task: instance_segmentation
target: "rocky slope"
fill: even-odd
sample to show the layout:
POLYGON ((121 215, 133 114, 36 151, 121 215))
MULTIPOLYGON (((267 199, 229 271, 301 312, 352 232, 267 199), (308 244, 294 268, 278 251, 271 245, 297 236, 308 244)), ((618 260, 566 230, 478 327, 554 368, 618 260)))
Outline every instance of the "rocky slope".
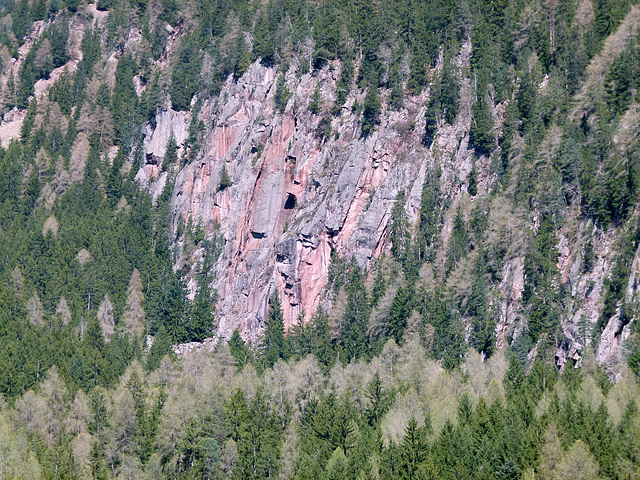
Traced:
MULTIPOLYGON (((362 138, 360 109, 367 92, 353 86, 339 115, 330 115, 341 66, 338 60, 313 73, 299 74, 302 69, 294 60, 286 73, 254 62, 239 80, 229 76, 216 97, 204 100, 196 112, 176 112, 167 107, 143 130, 146 162, 135 177, 158 198, 168 180, 175 181, 171 202, 176 265, 186 275, 193 294, 196 286, 195 273, 206 252, 203 248, 189 248, 181 227, 188 223, 201 226, 207 239, 224 239, 211 272, 218 293, 216 338, 228 338, 237 327, 245 338, 256 339, 264 325, 269 299, 276 290, 282 300, 286 327, 309 319, 319 306, 331 309, 332 297, 326 288, 332 252, 344 258, 354 257, 361 267, 369 267, 390 250, 389 231, 392 206, 399 191, 406 191, 404 208, 410 222, 415 225, 425 175, 439 166, 441 173, 439 181, 444 207, 439 250, 434 269, 422 268, 422 281, 430 285, 445 281, 462 296, 469 294, 468 277, 475 254, 470 254, 446 280, 441 273, 457 210, 468 220, 477 204, 487 205, 490 226, 485 244, 504 247, 500 279, 491 289, 491 301, 499 318, 495 332, 499 349, 520 332, 526 323, 521 302, 525 283, 524 264, 527 238, 538 230, 542 214, 535 207, 526 213, 513 202, 517 174, 512 174, 508 184, 500 187, 493 166, 501 154, 498 148, 491 157, 477 156, 469 146, 473 95, 470 77, 461 74, 470 69, 471 42, 465 41, 456 58, 461 84, 460 112, 453 125, 440 125, 434 143, 428 148, 422 143, 429 90, 405 96, 403 109, 392 111, 387 100, 391 92, 382 90, 383 110, 380 123, 369 137, 362 138), (172 136, 185 158, 194 145, 187 145, 191 123, 200 121, 204 125, 197 151, 187 163, 162 171, 161 164, 172 136), (291 96, 282 112, 275 107, 276 81, 283 74, 291 96), (468 194, 469 175, 474 168, 478 173, 478 196, 468 194), (318 114, 312 114, 309 108, 315 90, 321 93, 322 105, 318 114), (330 135, 323 134, 326 119, 330 119, 330 135), (229 176, 230 186, 220 185, 224 175, 229 176)), ((559 287, 568 292, 561 315, 563 336, 556 357, 562 367, 569 357, 579 361, 602 312, 606 281, 615 263, 621 229, 599 230, 575 208, 567 211, 557 237, 559 287), (592 242, 594 259, 589 269, 583 268, 586 243, 592 242)), ((587 79, 576 97, 573 118, 586 111, 612 61, 628 39, 635 35, 640 24, 640 10, 634 6, 587 70, 587 79)), ((79 48, 87 18, 99 26, 106 18, 91 4, 71 20, 68 63, 34 86, 36 98, 46 97, 48 87, 66 70, 72 73, 83 56, 79 48)), ((611 365, 621 362, 621 346, 630 333, 629 323, 621 319, 620 310, 607 322, 596 353, 599 363, 611 365)), ((141 33, 133 28, 121 50, 108 57, 101 75, 113 86, 117 61, 122 52, 140 49, 141 33)), ((26 112, 15 109, 5 115, 0 130, 2 145, 19 135, 26 112)), ((33 32, 12 62, 3 62, 4 78, 17 74, 20 63, 43 29, 42 22, 35 22, 33 32)), ((637 114, 628 113, 614 137, 622 149, 635 140, 637 114)), ((554 127, 549 129, 537 161, 548 162, 560 146, 554 127)), ((625 300, 634 303, 638 294, 639 253, 635 252, 625 300)), ((174 42, 180 38, 180 31, 169 27, 166 50, 152 68, 166 70, 174 42)), ((509 102, 502 102, 492 112, 499 134, 509 102)), ((84 165, 82 155, 72 155, 72 165, 84 165)), ((136 92, 141 96, 145 88, 136 76, 136 92)), ((81 132, 73 148, 78 151, 85 138, 81 132)), ((522 161, 521 154, 515 156, 514 172, 522 161)), ((432 78, 441 68, 442 56, 431 74, 432 78)), ((546 79, 537 87, 541 93, 547 88, 546 79)))
MULTIPOLYGON (((319 87, 327 109, 335 97, 335 83, 340 71, 326 68, 317 75, 286 73, 287 84, 293 94, 282 114, 273 107, 278 72, 255 63, 238 82, 229 79, 218 98, 207 101, 199 116, 207 127, 205 143, 197 160, 179 170, 172 199, 174 227, 190 218, 205 227, 208 236, 222 235, 225 246, 215 265, 216 288, 221 296, 216 308, 220 326, 217 335, 228 338, 236 327, 247 338, 256 339, 264 323, 270 297, 276 289, 281 297, 287 326, 309 319, 320 305, 330 309, 331 297, 325 290, 332 251, 346 258, 354 256, 362 267, 370 266, 383 254, 389 252, 390 213, 399 190, 407 191, 405 209, 409 219, 415 223, 425 172, 438 162, 442 169, 440 184, 448 205, 441 234, 442 252, 446 250, 456 209, 460 205, 466 214, 494 187, 495 177, 491 171, 492 158, 477 157, 468 147, 471 103, 468 83, 463 82, 462 110, 454 126, 443 125, 429 150, 421 142, 424 129, 424 110, 429 91, 406 99, 406 107, 398 112, 385 111, 381 124, 369 138, 361 138, 359 120, 350 107, 364 98, 364 92, 352 92, 340 116, 333 118, 331 135, 324 141, 316 135, 322 115, 312 115, 307 108, 314 90, 319 87), (467 178, 474 164, 479 172, 480 197, 472 198, 467 194, 467 178), (229 173, 232 186, 218 190, 223 169, 229 173)), ((609 276, 615 254, 616 231, 608 231, 594 238, 595 263, 591 271, 582 273, 583 247, 594 227, 591 221, 580 219, 575 211, 557 236, 558 264, 562 284, 571 290, 571 299, 562 320, 564 337, 556 355, 560 367, 570 358, 579 360, 602 310, 603 282, 609 276), (580 318, 587 318, 589 334, 578 334, 580 318)), ((524 283, 524 246, 521 233, 538 227, 539 217, 525 218, 505 209, 496 198, 490 201, 492 228, 497 233, 503 226, 511 240, 502 270, 502 279, 493 294, 499 316, 496 332, 499 348, 523 327, 521 300, 524 283)), ((148 152, 159 156, 172 131, 179 144, 186 138, 186 116, 167 111, 158 117, 156 130, 147 135, 148 152)), ((621 344, 631 331, 615 315, 608 323, 597 351, 598 362, 605 364, 620 362, 621 344)), ((148 164, 138 174, 158 195, 166 176, 156 165, 148 164)), ((461 66, 468 66, 470 46, 466 44, 457 60, 461 66)), ((635 295, 637 258, 629 282, 629 300, 635 295)), ((196 250, 186 264, 195 266, 205 252, 196 250)), ((498 120, 506 107, 499 104, 494 114, 498 120)))
MULTIPOLYGON (((318 138, 317 131, 321 116, 311 114, 307 108, 313 91, 320 84, 327 108, 333 98, 338 71, 323 70, 319 75, 286 76, 293 95, 282 114, 273 105, 276 71, 254 63, 238 82, 228 81, 218 99, 206 103, 200 114, 208 129, 201 156, 178 172, 173 198, 174 227, 190 218, 205 227, 208 235, 221 234, 226 242, 222 254, 215 265, 216 285, 220 298, 217 310, 220 321, 220 334, 227 337, 238 326, 245 335, 255 338, 263 324, 269 298, 276 288, 282 297, 287 326, 297 322, 300 315, 307 320, 322 302, 332 251, 348 257, 353 256, 364 267, 388 249, 387 234, 390 212, 399 189, 408 191, 406 208, 410 216, 415 216, 425 171, 434 164, 430 153, 420 142, 420 128, 408 128, 411 122, 423 117, 424 96, 410 99, 404 111, 385 116, 383 123, 368 139, 361 138, 358 118, 349 110, 354 101, 363 101, 363 95, 351 94, 340 117, 332 120, 332 134, 324 141, 318 138), (228 172, 232 185, 219 191, 223 168, 228 172)), ((185 139, 180 134, 181 118, 166 114, 158 119, 158 130, 173 131, 177 140, 185 139)), ((155 189, 164 184, 155 165, 147 165, 139 174, 141 179, 154 178, 155 189)), ((198 250, 194 259, 203 254, 198 250)))
MULTIPOLYGON (((528 216, 505 207, 502 199, 487 196, 496 185, 491 165, 495 158, 478 157, 468 148, 472 98, 468 79, 462 81, 461 112, 454 125, 442 125, 431 148, 423 146, 424 113, 429 91, 405 98, 405 107, 395 113, 386 106, 381 124, 369 138, 361 138, 359 118, 351 109, 355 102, 363 103, 364 92, 353 88, 340 115, 331 119, 331 134, 324 140, 317 135, 319 124, 334 99, 339 63, 314 74, 296 75, 295 65, 284 75, 292 96, 282 114, 273 106, 278 71, 254 63, 239 81, 227 80, 218 98, 207 101, 199 114, 207 129, 201 155, 178 172, 172 200, 174 227, 190 218, 205 227, 208 236, 222 235, 225 246, 214 267, 219 300, 217 307, 219 322, 217 336, 227 337, 238 327, 245 338, 255 339, 263 326, 270 296, 277 290, 282 300, 287 326, 309 319, 320 305, 330 309, 331 297, 326 291, 331 252, 356 259, 362 267, 370 266, 390 249, 389 237, 390 213, 399 190, 407 191, 405 211, 414 224, 425 174, 437 161, 441 168, 440 187, 447 204, 441 235, 441 251, 445 251, 458 205, 468 217, 476 202, 488 199, 493 231, 499 236, 507 231, 511 242, 502 267, 502 281, 492 290, 499 317, 496 334, 500 348, 524 327, 521 298, 525 281, 523 232, 535 232, 540 223, 539 211, 528 216), (467 194, 467 178, 474 165, 479 173, 480 196, 472 198, 467 194), (325 110, 316 116, 307 109, 316 87, 321 91, 325 110), (220 191, 219 186, 223 170, 227 171, 233 185, 220 191)), ((569 213, 557 239, 560 284, 571 293, 562 316, 563 335, 556 356, 559 367, 570 358, 579 361, 603 309, 604 283, 615 263, 617 230, 602 232, 575 211, 569 213), (582 271, 584 246, 593 235, 594 263, 590 271, 582 271)), ((598 362, 613 366, 622 362, 622 343, 630 334, 630 325, 622 322, 619 313, 609 319, 596 352, 598 362)), ((147 137, 149 149, 160 153, 172 131, 179 142, 186 137, 184 117, 167 112, 158 117, 158 128, 147 137)), ((149 164, 138 175, 159 192, 165 175, 149 164)), ((638 8, 632 9, 617 35, 632 36, 638 27, 638 8)), ((626 300, 631 302, 637 294, 638 256, 636 252, 626 300)), ((471 47, 467 42, 456 59, 461 68, 468 67, 471 47)), ((500 103, 493 112, 499 129, 506 105, 500 103)), ((608 43, 603 53, 591 62, 594 72, 610 48, 608 43)), ((193 267, 202 256, 203 250, 197 250, 186 263, 193 267)), ((549 148, 555 148, 552 130, 548 135, 549 148)), ((579 97, 585 97, 592 73, 579 97)), ((457 270, 468 269, 470 260, 457 270)))

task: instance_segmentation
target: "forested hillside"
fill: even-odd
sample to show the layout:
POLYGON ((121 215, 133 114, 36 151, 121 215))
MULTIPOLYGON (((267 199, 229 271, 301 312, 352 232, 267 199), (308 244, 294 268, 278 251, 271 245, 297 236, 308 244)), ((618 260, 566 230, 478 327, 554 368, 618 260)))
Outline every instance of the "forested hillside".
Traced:
POLYGON ((640 476, 640 337, 637 331, 640 294, 640 119, 637 94, 640 81, 640 7, 632 0, 317 0, 98 0, 3 0, 0 9, 0 478, 298 478, 302 479, 429 478, 635 478, 640 476))

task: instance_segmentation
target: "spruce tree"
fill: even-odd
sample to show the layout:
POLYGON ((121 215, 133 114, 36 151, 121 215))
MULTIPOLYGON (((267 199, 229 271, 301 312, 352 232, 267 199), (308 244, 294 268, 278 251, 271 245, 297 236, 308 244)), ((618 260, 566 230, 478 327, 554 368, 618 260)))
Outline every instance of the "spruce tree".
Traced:
POLYGON ((491 152, 494 143, 493 128, 493 117, 482 91, 472 106, 473 118, 469 135, 469 140, 478 155, 487 155, 491 152))
POLYGON ((253 361, 253 356, 249 346, 245 344, 240 335, 238 329, 235 329, 228 343, 229 348, 231 355, 235 358, 237 367, 241 369, 246 365, 253 361))
POLYGON ((270 368, 280 359, 287 360, 290 356, 289 340, 285 335, 284 317, 280 300, 277 291, 276 291, 269 302, 270 306, 262 340, 260 358, 263 368, 270 368))
POLYGON ((367 329, 370 312, 370 307, 364 280, 364 275, 355 260, 356 259, 352 259, 350 267, 351 272, 346 286, 347 294, 347 306, 342 321, 340 341, 342 348, 341 360, 345 363, 358 359, 367 355, 368 351, 368 338, 367 329))
POLYGON ((403 479, 414 480, 425 478, 420 475, 420 468, 427 457, 429 447, 426 436, 426 429, 423 427, 419 427, 416 418, 412 417, 405 428, 405 432, 400 447, 400 459, 398 469, 403 479))
POLYGON ((171 166, 175 164, 177 160, 177 153, 178 147, 174 136, 172 131, 170 136, 162 162, 162 170, 165 171, 171 166))
POLYGON ((391 242, 391 253, 400 263, 404 262, 408 253, 408 249, 410 240, 409 224, 405 210, 405 191, 401 190, 397 193, 391 213, 391 221, 389 238, 391 242))
POLYGON ((369 401, 369 405, 364 413, 369 425, 373 427, 377 427, 385 414, 392 404, 395 392, 385 389, 379 373, 377 370, 373 378, 367 387, 367 391, 366 396, 369 401))
POLYGON ((364 101, 363 111, 362 132, 362 136, 366 138, 373 132, 375 128, 380 122, 380 116, 382 109, 382 103, 377 88, 371 86, 368 91, 364 101))
POLYGON ((214 307, 217 295, 215 291, 212 293, 208 280, 204 277, 199 283, 197 291, 193 301, 190 306, 189 319, 187 327, 187 336, 189 341, 200 341, 212 335, 216 327, 215 322, 214 307))
POLYGON ((138 121, 137 110, 138 112, 138 97, 133 82, 133 78, 137 69, 134 61, 129 55, 124 55, 118 62, 116 70, 116 81, 113 94, 111 101, 111 108, 116 136, 116 144, 127 153, 129 151, 134 129, 138 121))

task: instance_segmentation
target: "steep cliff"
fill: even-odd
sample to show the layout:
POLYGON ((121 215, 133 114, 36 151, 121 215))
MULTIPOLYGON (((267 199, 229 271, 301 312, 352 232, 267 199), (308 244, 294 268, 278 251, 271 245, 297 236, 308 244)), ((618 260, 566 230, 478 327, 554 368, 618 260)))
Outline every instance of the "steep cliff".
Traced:
MULTIPOLYGON (((366 79, 369 58, 355 48, 353 56, 309 54, 304 48, 284 61, 264 56, 248 62, 248 47, 256 58, 256 40, 231 21, 220 40, 221 58, 227 62, 231 44, 237 41, 236 64, 217 85, 211 80, 213 59, 205 53, 188 61, 192 24, 183 20, 174 28, 154 13, 156 40, 149 40, 149 25, 122 27, 114 23, 119 13, 85 5, 69 16, 35 21, 12 56, 2 49, 4 94, 12 99, 0 125, 0 141, 7 148, 13 138, 36 144, 37 135, 53 135, 53 125, 70 138, 69 155, 54 162, 41 149, 38 153, 40 176, 46 179, 41 198, 48 211, 73 184, 83 180, 92 147, 102 150, 101 179, 120 160, 119 173, 124 179, 131 171, 156 203, 170 187, 170 244, 174 269, 187 282, 192 299, 204 274, 215 289, 216 332, 208 348, 238 328, 244 339, 258 340, 264 326, 270 298, 277 291, 283 305, 285 328, 310 320, 319 307, 330 311, 340 294, 329 286, 331 261, 352 258, 369 272, 369 288, 383 257, 395 265, 388 292, 373 317, 386 318, 398 286, 407 279, 392 251, 393 209, 400 200, 411 238, 420 230, 425 180, 436 175, 435 240, 429 258, 420 258, 414 291, 426 295, 442 284, 455 303, 468 342, 473 335, 475 313, 468 307, 477 275, 488 277, 487 305, 496 346, 503 350, 524 332, 532 341, 529 358, 536 355, 540 328, 531 325, 537 320, 552 337, 557 364, 562 368, 570 358, 577 362, 595 341, 597 361, 613 368, 626 359, 623 346, 632 333, 638 289, 638 261, 633 157, 637 154, 638 114, 634 93, 612 120, 606 139, 600 133, 603 106, 614 93, 616 61, 634 49, 640 20, 640 9, 630 5, 615 31, 605 29, 601 43, 580 54, 589 59, 574 86, 566 86, 569 73, 554 71, 541 46, 526 47, 534 35, 520 23, 509 70, 501 81, 477 66, 485 46, 479 29, 462 28, 457 40, 435 47, 432 61, 422 63, 424 80, 410 83, 415 68, 406 52, 391 61, 391 47, 383 44, 374 56, 386 67, 375 88, 366 79), (63 21, 67 32, 64 62, 32 79, 32 102, 22 92, 29 65, 39 66, 63 21), (200 71, 191 76, 208 87, 184 86, 196 93, 177 106, 180 62, 196 62, 200 71), (87 90, 63 110, 59 86, 71 78, 87 90), (611 183, 614 176, 628 175, 631 194, 619 200, 611 183), (370 92, 378 90, 381 102, 374 121, 365 117, 370 92), (552 243, 543 248, 536 243, 549 222, 553 223, 552 243), (532 264, 550 254, 554 260, 537 273, 532 264), (146 113, 127 119, 128 100, 146 113), (481 139, 481 104, 486 104, 488 124, 481 139), (586 172, 590 150, 597 151, 598 163, 586 172), (593 196, 586 188, 585 174, 596 178, 593 196), (345 61, 356 69, 343 84, 345 61), (592 198, 603 192, 611 197, 602 205, 592 198), (610 286, 623 280, 626 290, 610 286), (17 92, 12 82, 22 80, 17 92)), ((582 2, 569 14, 571 27, 582 33, 598 28, 592 2, 582 2)), ((541 18, 558 13, 551 8, 529 12, 538 29, 541 18)), ((550 52, 558 56, 552 24, 550 52)), ((123 195, 117 211, 129 207, 123 195)), ((580 38, 578 47, 586 49, 588 38, 580 38)), ((32 170, 24 169, 24 185, 32 170)))
MULTIPOLYGON (((495 332, 498 348, 503 348, 527 326, 522 301, 525 279, 524 265, 527 241, 539 228, 542 212, 534 207, 530 212, 514 205, 517 174, 513 174, 501 193, 494 166, 501 152, 477 156, 469 144, 473 95, 470 78, 461 78, 460 112, 453 125, 441 124, 433 143, 428 149, 423 142, 425 112, 430 90, 404 97, 404 107, 394 112, 388 102, 389 90, 382 90, 384 110, 380 124, 368 138, 361 135, 358 105, 362 105, 366 90, 352 88, 338 116, 331 116, 328 111, 336 96, 336 82, 340 73, 339 61, 312 73, 300 74, 300 65, 294 65, 285 73, 255 62, 237 82, 231 75, 217 97, 205 101, 198 117, 205 124, 202 146, 195 160, 177 171, 172 201, 173 228, 189 220, 204 227, 207 235, 224 238, 224 245, 212 269, 219 298, 216 308, 219 323, 216 335, 226 338, 238 327, 245 338, 256 340, 264 324, 270 296, 277 290, 283 303, 286 326, 308 320, 320 305, 330 310, 333 296, 326 288, 332 252, 344 258, 354 257, 361 267, 372 267, 381 256, 390 252, 389 232, 391 213, 398 191, 406 191, 404 210, 412 225, 416 224, 425 172, 438 170, 444 208, 436 266, 443 267, 455 213, 459 207, 468 221, 475 206, 483 202, 489 212, 489 233, 481 244, 491 248, 501 245, 506 251, 501 263, 501 279, 492 290, 491 300, 498 318, 495 332), (282 112, 274 106, 277 76, 282 74, 292 95, 282 112), (472 196, 467 192, 469 174, 476 169, 479 194, 472 196), (312 114, 308 108, 317 89, 324 105, 318 114, 312 114), (223 172, 230 177, 231 186, 219 188, 223 172), (330 134, 323 136, 321 121, 330 120, 330 134)), ((616 258, 619 229, 612 227, 602 232, 575 208, 568 210, 556 236, 558 286, 566 292, 561 317, 562 337, 557 339, 556 363, 562 367, 570 357, 577 362, 594 337, 593 333, 602 313, 606 282, 616 258), (586 270, 583 257, 587 242, 595 258, 586 270)), ((629 320, 622 322, 619 312, 607 320, 596 352, 599 363, 613 366, 622 362, 621 345, 630 334, 629 320)), ((182 120, 167 112, 157 117, 157 129, 147 133, 147 148, 162 149, 161 142, 168 142, 170 131, 180 141, 185 138, 182 120)), ((466 295, 473 253, 447 279, 441 272, 427 282, 442 282, 466 295)), ((604 58, 612 55, 610 45, 625 44, 613 35, 601 55, 594 59, 575 109, 579 109, 604 58)), ((560 149, 559 134, 551 128, 540 151, 539 162, 549 161, 560 149)), ((616 35, 630 38, 638 28, 637 9, 633 8, 616 35)), ((192 276, 205 251, 200 248, 179 259, 192 276)), ((464 44, 455 60, 460 72, 470 67, 471 43, 464 44)), ((636 254, 625 300, 630 303, 636 294, 636 254)), ((509 101, 497 104, 493 112, 498 133, 509 101)), ((159 175, 149 163, 138 174, 141 179, 159 175)), ((442 58, 430 74, 434 78, 442 67, 442 58)), ((182 248, 182 238, 176 238, 176 248, 182 248)), ((514 161, 514 170, 520 167, 521 158, 514 161)), ((537 88, 544 93, 546 79, 537 88)), ((160 186, 166 173, 154 181, 160 186)))
POLYGON ((331 134, 322 141, 317 134, 322 117, 310 114, 307 107, 315 87, 321 86, 325 102, 332 102, 336 73, 325 69, 317 75, 287 76, 288 84, 293 94, 282 114, 273 107, 276 71, 254 64, 238 82, 229 82, 223 89, 216 110, 209 101, 202 110, 202 119, 209 126, 202 154, 178 173, 172 201, 175 223, 191 218, 205 226, 208 234, 221 234, 226 244, 215 266, 216 286, 221 299, 217 309, 222 334, 227 337, 236 326, 254 339, 264 321, 268 298, 277 288, 283 300, 286 325, 292 325, 303 311, 308 319, 320 304, 326 284, 331 251, 347 257, 353 255, 363 267, 385 252, 390 211, 398 189, 407 190, 407 210, 415 216, 425 169, 432 168, 431 155, 421 144, 419 129, 402 132, 419 114, 423 98, 411 99, 407 110, 385 117, 382 125, 368 139, 361 138, 358 118, 349 110, 357 95, 351 94, 341 116, 333 118, 331 134), (219 190, 223 169, 228 172, 232 186, 219 190))

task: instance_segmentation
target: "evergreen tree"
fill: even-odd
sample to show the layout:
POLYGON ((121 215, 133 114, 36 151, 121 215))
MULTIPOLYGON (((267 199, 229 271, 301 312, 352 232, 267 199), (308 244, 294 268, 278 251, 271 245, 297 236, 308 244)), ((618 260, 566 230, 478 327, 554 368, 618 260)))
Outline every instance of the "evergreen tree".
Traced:
POLYGON ((220 183, 218 187, 218 191, 222 191, 231 186, 232 184, 231 180, 228 173, 226 166, 223 166, 222 173, 221 171, 220 183))
POLYGON ((478 155, 488 155, 493 148, 494 143, 493 128, 493 117, 488 104, 484 96, 484 92, 480 91, 477 99, 474 103, 472 109, 473 119, 469 135, 469 140, 478 155))
POLYGON ((236 40, 235 53, 236 62, 234 68, 234 78, 239 79, 246 72, 250 65, 251 60, 251 56, 249 51, 247 48, 243 33, 241 31, 236 40))
POLYGON ((469 236, 460 207, 458 207, 454 221, 454 223, 449 245, 446 267, 447 272, 449 272, 455 268, 464 255, 466 255, 469 241, 469 236))
POLYGON ((120 171, 126 160, 126 158, 121 150, 119 150, 114 159, 110 169, 105 187, 105 193, 109 201, 111 208, 115 207, 120 200, 124 192, 124 185, 122 175, 120 171))
POLYGON ((272 8, 263 9, 256 22, 254 32, 253 59, 261 59, 262 65, 271 66, 275 63, 276 53, 276 45, 275 30, 277 26, 277 19, 272 8))
POLYGON ((336 85, 336 97, 332 111, 333 115, 339 114, 347 98, 348 93, 351 89, 354 78, 354 66, 351 57, 345 57, 342 62, 342 67, 340 76, 336 85))
POLYGON ((172 132, 167 145, 166 148, 165 154, 163 158, 162 165, 162 170, 166 171, 168 168, 176 163, 178 158, 177 153, 178 147, 174 136, 172 132))
POLYGON ((472 196, 476 196, 478 192, 478 173, 474 164, 474 166, 469 174, 468 180, 469 182, 468 189, 468 193, 472 196))
POLYGON ((399 62, 395 61, 392 66, 390 74, 389 83, 391 87, 391 91, 389 97, 389 103, 390 107, 394 110, 400 110, 404 105, 404 92, 402 86, 402 81, 400 77, 400 73, 399 62))
POLYGON ((136 66, 133 59, 129 55, 124 55, 118 62, 115 74, 116 78, 114 90, 111 102, 111 109, 112 113, 117 145, 126 152, 129 151, 134 129, 138 122, 137 114, 138 102, 138 97, 133 82, 133 78, 136 72, 136 66))
POLYGON ((442 76, 440 83, 439 101, 441 106, 441 110, 444 114, 443 117, 446 123, 453 124, 458 114, 460 94, 460 83, 457 77, 453 60, 445 58, 445 60, 442 71, 442 76))
POLYGON ((318 360, 321 364, 327 367, 332 366, 335 356, 332 341, 328 315, 320 307, 312 318, 310 327, 311 345, 311 352, 318 360))
POLYGON ((191 341, 200 341, 212 335, 216 328, 214 312, 214 306, 217 296, 216 291, 212 292, 207 279, 203 278, 199 282, 197 291, 193 301, 190 307, 189 318, 187 329, 187 338, 191 341))
POLYGON ((244 416, 242 405, 238 411, 239 415, 237 422, 237 433, 238 457, 233 472, 232 479, 260 479, 277 477, 280 453, 279 448, 281 429, 276 417, 270 409, 260 388, 249 404, 244 416))
POLYGON ((182 343, 188 340, 188 330, 187 321, 188 311, 187 292, 186 285, 182 279, 179 272, 168 277, 169 283, 161 294, 160 319, 162 327, 164 326, 167 334, 173 344, 182 343))
POLYGON ((416 244, 416 256, 422 261, 428 260, 434 249, 437 236, 440 218, 439 208, 440 208, 439 202, 440 192, 439 193, 440 170, 438 166, 435 170, 429 169, 426 173, 422 189, 419 217, 419 222, 417 227, 416 244))
POLYGON ((93 443, 91 449, 90 458, 91 468, 91 472, 95 480, 108 480, 110 477, 109 471, 105 460, 99 449, 98 443, 93 443))
POLYGON ((409 224, 405 210, 405 190, 400 190, 396 196, 393 208, 391 212, 391 221, 389 238, 392 244, 391 249, 392 255, 401 263, 405 261, 407 256, 410 239, 409 224))
POLYGON ((370 87, 365 97, 363 109, 362 136, 366 138, 373 132, 375 128, 380 122, 380 116, 382 108, 381 100, 377 88, 370 87))
POLYGON ((412 417, 405 428, 405 432, 400 447, 400 460, 398 468, 401 479, 414 480, 424 478, 420 473, 421 466, 427 457, 429 444, 428 446, 425 427, 419 427, 415 417, 412 417))
POLYGON ((253 356, 251 351, 249 347, 245 343, 242 339, 237 329, 235 329, 228 343, 230 352, 235 359, 236 359, 236 363, 239 369, 241 369, 246 365, 253 361, 253 356))
POLYGON ((432 98, 429 103, 425 113, 425 130, 423 138, 423 142, 427 148, 430 148, 432 144, 435 139, 435 135, 437 131, 438 127, 438 118, 437 114, 439 106, 432 98))
POLYGON ((411 298, 411 293, 408 289, 401 286, 396 293, 393 300, 389 311, 388 320, 388 336, 396 341, 399 345, 402 341, 408 318, 411 316, 413 309, 411 298))
POLYGON ((434 340, 432 348, 432 352, 435 358, 442 360, 442 365, 448 369, 452 369, 458 366, 464 353, 464 336, 460 322, 459 313, 454 306, 451 296, 444 288, 440 287, 427 297, 424 312, 425 322, 431 324, 434 328, 434 340))
POLYGON ((289 340, 285 335, 284 318, 280 301, 277 291, 276 290, 269 303, 269 310, 261 345, 260 360, 263 368, 270 368, 280 359, 287 360, 290 356, 290 349, 289 340))
POLYGON ((172 353, 172 343, 169 335, 163 325, 158 330, 154 338, 154 340, 148 356, 146 366, 148 370, 153 371, 157 369, 160 365, 161 361, 164 356, 172 353))
POLYGON ((488 290, 487 283, 482 272, 477 272, 472 287, 468 309, 472 318, 471 323, 471 335, 469 341, 470 345, 479 352, 486 354, 488 358, 493 354, 495 346, 495 320, 491 318, 491 313, 488 307, 488 290))
POLYGON ((311 101, 309 105, 309 110, 315 115, 317 115, 321 110, 321 102, 322 100, 321 93, 319 89, 320 88, 316 88, 312 96, 311 101))
POLYGON ((284 113, 287 104, 292 94, 289 90, 286 84, 284 75, 279 75, 276 84, 276 91, 274 96, 274 100, 276 108, 280 113, 284 113))
POLYGON ((390 407, 394 398, 394 392, 385 389, 378 371, 376 371, 373 378, 367 387, 367 392, 366 394, 369 401, 369 405, 365 412, 365 416, 370 426, 377 427, 386 412, 390 407))
POLYGON ((199 55, 199 47, 197 43, 197 37, 194 35, 185 38, 172 71, 170 92, 172 107, 176 110, 186 111, 190 109, 191 101, 193 97, 197 92, 198 86, 200 82, 198 80, 201 67, 201 55, 199 55))
POLYGON ((366 355, 368 351, 367 332, 368 321, 370 312, 370 307, 364 282, 364 276, 358 264, 352 259, 350 269, 349 281, 346 287, 347 293, 347 306, 342 320, 340 340, 340 344, 342 348, 341 359, 345 363, 358 359, 366 355))

